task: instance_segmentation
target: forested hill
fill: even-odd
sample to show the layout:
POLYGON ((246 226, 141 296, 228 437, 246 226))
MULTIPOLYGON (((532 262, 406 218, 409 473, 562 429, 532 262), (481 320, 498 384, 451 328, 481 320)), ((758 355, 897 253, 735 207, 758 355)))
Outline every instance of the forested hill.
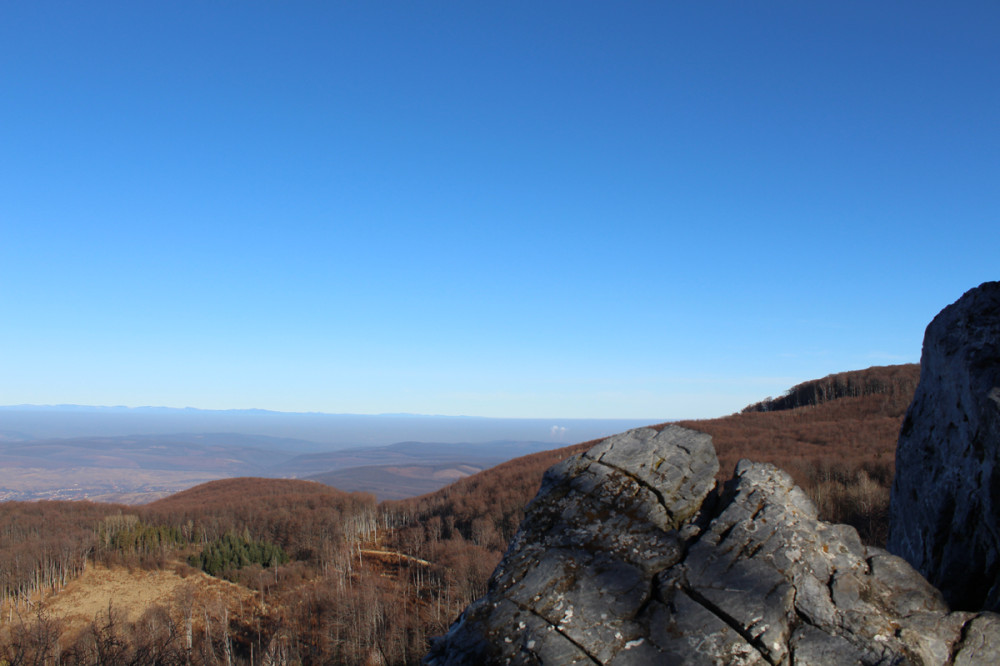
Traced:
POLYGON ((598 440, 523 456, 455 482, 440 490, 419 497, 383 503, 384 507, 411 517, 409 533, 404 535, 411 550, 428 538, 433 541, 464 538, 498 557, 503 552, 523 518, 523 507, 537 492, 545 471, 553 465, 594 445, 598 440), (434 534, 426 536, 415 532, 424 532, 428 522, 434 534))
POLYGON ((895 450, 902 422, 919 380, 919 364, 907 364, 840 373, 793 387, 785 397, 751 405, 740 413, 716 419, 677 422, 681 425, 711 434, 720 462, 720 481, 729 478, 739 458, 747 458, 759 462, 770 462, 790 473, 817 504, 823 519, 856 526, 865 542, 883 546, 887 535, 889 491, 894 475, 895 450))
POLYGON ((778 398, 769 398, 743 408, 743 412, 761 412, 778 411, 819 404, 840 398, 879 395, 895 396, 905 407, 911 400, 919 380, 920 370, 919 364, 907 364, 903 365, 877 366, 863 370, 844 372, 830 375, 821 379, 806 381, 791 388, 785 395, 778 398))
POLYGON ((316 482, 298 480, 244 477, 208 482, 144 506, 130 508, 145 522, 150 524, 176 526, 185 532, 192 525, 202 541, 222 538, 229 532, 248 532, 255 538, 280 546, 297 560, 315 559, 324 548, 324 540, 333 539, 339 549, 346 543, 355 543, 369 528, 377 509, 375 497, 368 493, 347 493, 316 482))
POLYGON ((292 496, 298 499, 309 496, 329 496, 344 497, 346 493, 330 486, 310 481, 256 477, 238 477, 207 482, 148 504, 149 508, 162 511, 191 506, 204 507, 237 504, 244 504, 251 500, 256 503, 267 502, 271 498, 279 500, 284 497, 292 496))

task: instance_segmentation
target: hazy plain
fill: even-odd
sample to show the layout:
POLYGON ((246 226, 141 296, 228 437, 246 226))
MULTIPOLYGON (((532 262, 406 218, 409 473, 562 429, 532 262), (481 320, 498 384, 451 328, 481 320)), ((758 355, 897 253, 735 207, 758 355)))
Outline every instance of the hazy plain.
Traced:
POLYGON ((311 478, 348 490, 374 492, 384 499, 427 493, 451 481, 518 456, 604 436, 658 420, 520 419, 411 415, 359 415, 236 410, 219 411, 154 407, 97 407, 61 405, 0 407, 0 500, 83 499, 129 503, 147 502, 210 480, 240 476, 311 478), (344 470, 357 468, 357 474, 346 474, 344 470))

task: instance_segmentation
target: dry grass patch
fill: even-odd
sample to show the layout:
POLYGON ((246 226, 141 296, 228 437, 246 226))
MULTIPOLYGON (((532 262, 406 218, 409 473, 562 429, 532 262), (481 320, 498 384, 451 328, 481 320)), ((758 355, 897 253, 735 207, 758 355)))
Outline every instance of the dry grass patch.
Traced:
MULTIPOLYGON (((57 622, 61 630, 61 642, 72 642, 93 625, 105 620, 110 608, 119 622, 136 623, 148 612, 160 606, 178 621, 190 613, 197 628, 207 614, 214 617, 227 613, 236 616, 255 610, 257 605, 254 592, 242 586, 195 571, 185 565, 179 565, 174 569, 145 570, 116 567, 91 566, 81 576, 67 584, 61 591, 46 594, 42 600, 47 616, 57 622)), ((18 626, 16 611, 13 620, 0 627, 0 640, 6 631, 18 626)), ((10 620, 12 613, 8 607, 3 620, 10 620)), ((21 615, 31 615, 32 611, 22 610, 21 615)))

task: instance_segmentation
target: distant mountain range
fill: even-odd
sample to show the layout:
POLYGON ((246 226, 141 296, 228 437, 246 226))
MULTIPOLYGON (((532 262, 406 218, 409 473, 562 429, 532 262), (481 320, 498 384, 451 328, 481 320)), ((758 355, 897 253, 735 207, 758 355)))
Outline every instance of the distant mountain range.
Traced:
POLYGON ((372 415, 280 412, 257 409, 227 410, 207 410, 188 408, 61 405, 0 405, 0 440, 10 438, 61 438, 190 433, 239 433, 312 442, 315 451, 346 447, 379 446, 404 441, 459 442, 514 441, 548 441, 554 446, 605 436, 631 428, 666 420, 661 418, 621 419, 532 419, 402 414, 372 415))

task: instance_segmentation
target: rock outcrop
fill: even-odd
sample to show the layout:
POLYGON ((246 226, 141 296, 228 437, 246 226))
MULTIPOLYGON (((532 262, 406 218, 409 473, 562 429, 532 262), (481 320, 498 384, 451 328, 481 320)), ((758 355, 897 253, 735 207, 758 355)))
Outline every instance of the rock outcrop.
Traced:
POLYGON ((644 428, 613 437, 549 470, 518 533, 492 577, 487 595, 470 605, 446 635, 436 640, 426 664, 839 664, 1000 664, 1000 616, 990 613, 950 612, 939 592, 903 560, 880 549, 864 547, 853 528, 818 521, 815 507, 787 474, 770 465, 742 461, 720 495, 712 492, 718 465, 710 436, 670 425, 661 431, 644 428))
POLYGON ((922 355, 920 381, 902 428, 896 456, 896 472, 891 502, 889 550, 907 560, 941 590, 952 607, 968 610, 987 609, 1000 612, 1000 282, 989 282, 971 290, 941 312, 926 329, 922 355))

